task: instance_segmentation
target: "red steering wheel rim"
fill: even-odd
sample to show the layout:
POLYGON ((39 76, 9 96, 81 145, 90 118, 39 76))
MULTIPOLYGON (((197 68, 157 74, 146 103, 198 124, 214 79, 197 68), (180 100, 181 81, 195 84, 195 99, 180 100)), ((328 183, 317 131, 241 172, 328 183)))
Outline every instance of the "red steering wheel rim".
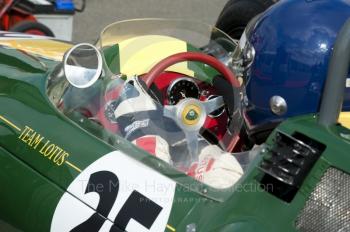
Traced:
POLYGON ((170 56, 162 60, 155 65, 145 76, 144 80, 148 88, 150 88, 151 84, 154 82, 155 78, 165 71, 166 69, 175 64, 186 61, 192 61, 201 62, 210 66, 215 69, 224 76, 224 77, 232 86, 237 88, 241 86, 239 82, 232 71, 217 59, 209 55, 203 53, 197 52, 181 52, 183 53, 178 53, 170 56))

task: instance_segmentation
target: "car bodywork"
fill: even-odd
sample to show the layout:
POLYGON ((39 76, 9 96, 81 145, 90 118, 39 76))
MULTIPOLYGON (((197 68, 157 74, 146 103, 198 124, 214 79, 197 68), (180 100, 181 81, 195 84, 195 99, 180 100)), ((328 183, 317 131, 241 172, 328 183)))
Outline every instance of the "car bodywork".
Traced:
MULTIPOLYGON (((42 40, 38 43, 24 51, 6 46, 0 47, 0 147, 0 181, 2 188, 0 188, 0 225, 7 231, 67 231, 74 223, 78 224, 88 220, 93 221, 89 231, 269 231, 306 231, 297 226, 305 225, 301 222, 306 207, 328 170, 338 169, 344 177, 341 181, 347 181, 350 158, 347 153, 349 149, 349 130, 339 125, 329 127, 319 126, 316 115, 308 115, 288 120, 276 129, 259 151, 251 151, 259 154, 250 164, 239 182, 227 189, 218 190, 196 181, 156 158, 151 156, 120 137, 110 135, 110 139, 115 141, 113 147, 82 128, 85 120, 73 122, 54 107, 47 95, 46 89, 47 81, 54 68, 59 62, 44 50, 39 52, 42 40), (300 164, 301 175, 292 171, 288 165, 286 174, 290 179, 279 178, 275 171, 264 165, 274 154, 274 150, 283 148, 289 155, 294 146, 300 144, 300 152, 311 152, 313 158, 306 166, 300 164), (119 177, 111 184, 91 177, 98 172, 104 176, 103 170, 113 171, 119 177), (108 200, 101 206, 101 197, 107 185, 108 191, 118 196, 115 202, 108 200), (92 191, 95 196, 94 204, 87 204, 84 197, 89 197, 92 191), (74 209, 79 209, 79 215, 73 214, 74 209), (35 54, 26 54, 33 49, 35 54), (97 184, 103 185, 99 191, 97 184), (122 187, 126 180, 128 185, 122 187), (100 203, 96 195, 100 195, 100 203)), ((62 53, 61 47, 68 47, 72 45, 58 42, 55 56, 62 53)), ((28 42, 16 39, 17 49, 28 42)), ((341 183, 335 186, 342 192, 341 183)))

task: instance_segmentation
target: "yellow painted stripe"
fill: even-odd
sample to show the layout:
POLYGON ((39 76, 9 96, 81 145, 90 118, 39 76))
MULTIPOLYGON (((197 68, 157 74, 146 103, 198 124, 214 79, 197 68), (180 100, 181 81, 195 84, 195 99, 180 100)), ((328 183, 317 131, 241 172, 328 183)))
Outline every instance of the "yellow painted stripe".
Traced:
POLYGON ((175 228, 169 225, 166 226, 168 230, 169 229, 171 231, 175 232, 177 230, 175 228))
POLYGON ((83 171, 76 166, 68 161, 65 161, 65 163, 74 169, 79 172, 81 172, 83 171))
POLYGON ((10 126, 19 131, 20 131, 22 130, 13 123, 1 115, 0 114, 0 119, 10 126))
POLYGON ((339 119, 339 122, 345 127, 349 129, 350 129, 350 112, 341 112, 339 119))
POLYGON ((64 42, 47 39, 10 39, 8 40, 0 40, 0 45, 1 45, 17 49, 36 55, 51 59, 58 60, 62 60, 63 57, 65 53, 68 49, 72 47, 72 44, 66 43, 64 42))
MULTIPOLYGON (((20 131, 22 130, 13 123, 9 120, 4 117, 5 116, 0 115, 0 119, 10 126, 19 131, 20 131)), ((83 171, 76 166, 70 162, 69 161, 65 161, 65 163, 74 169, 79 172, 81 172, 83 171)))

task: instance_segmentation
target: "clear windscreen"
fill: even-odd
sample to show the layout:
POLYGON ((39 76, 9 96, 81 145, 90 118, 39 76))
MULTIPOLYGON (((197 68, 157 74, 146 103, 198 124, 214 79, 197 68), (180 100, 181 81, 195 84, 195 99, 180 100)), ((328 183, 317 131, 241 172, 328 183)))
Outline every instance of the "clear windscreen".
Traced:
POLYGON ((199 181, 216 188, 229 188, 243 175, 243 167, 232 152, 239 138, 239 134, 242 124, 240 97, 241 89, 231 86, 218 71, 207 65, 197 62, 188 61, 170 66, 156 78, 150 87, 146 85, 148 72, 156 64, 171 55, 181 52, 194 51, 215 57, 221 63, 229 66, 229 61, 235 44, 227 35, 205 24, 190 22, 152 19, 150 20, 134 20, 114 24, 106 28, 102 33, 98 44, 104 61, 104 67, 101 77, 91 86, 84 88, 77 88, 68 82, 60 64, 52 74, 48 83, 48 95, 57 108, 88 131, 111 145, 117 145, 110 135, 123 138, 139 148, 169 164, 174 168, 199 181))
POLYGON ((143 36, 156 35, 167 37, 175 38, 179 40, 184 41, 189 44, 198 49, 212 49, 212 51, 220 52, 222 56, 232 54, 237 45, 237 41, 235 41, 224 32, 207 24, 195 21, 159 19, 136 19, 134 20, 130 20, 117 22, 106 27, 101 33, 97 45, 102 48, 121 43, 127 40, 143 36))

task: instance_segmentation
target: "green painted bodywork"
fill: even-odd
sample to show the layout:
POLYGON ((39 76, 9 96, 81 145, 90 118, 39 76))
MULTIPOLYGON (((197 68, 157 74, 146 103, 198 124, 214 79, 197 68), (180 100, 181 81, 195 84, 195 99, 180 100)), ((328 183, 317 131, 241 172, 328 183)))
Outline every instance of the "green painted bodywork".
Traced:
MULTIPOLYGON (((114 150, 119 150, 177 182, 176 192, 168 225, 179 231, 185 231, 188 225, 195 224, 197 231, 264 231, 268 232, 297 231, 294 225, 297 216, 302 209, 310 194, 328 167, 332 166, 350 173, 350 156, 348 152, 350 148, 350 131, 340 125, 328 128, 318 125, 316 116, 309 115, 291 119, 281 124, 277 129, 290 135, 297 131, 326 145, 326 149, 309 173, 295 197, 289 204, 263 190, 259 183, 262 174, 258 166, 265 154, 262 150, 249 166, 244 175, 236 185, 226 190, 217 190, 200 183, 173 168, 167 164, 149 155, 123 139, 111 134, 95 135, 83 129, 80 124, 84 124, 84 128, 89 128, 89 122, 78 120, 73 121, 56 109, 49 99, 46 92, 47 79, 58 62, 32 57, 16 50, 0 48, 0 117, 0 184, 0 231, 50 231, 51 221, 57 204, 70 183, 79 175, 79 171, 65 163, 59 166, 44 156, 40 152, 19 139, 21 132, 14 125, 23 131, 26 125, 70 154, 66 160, 83 170, 102 156, 114 150), (97 137, 109 136, 109 145, 97 137)), ((109 54, 106 63, 116 67, 115 55, 109 54)), ((273 146, 274 131, 264 146, 273 146)), ((168 227, 165 231, 172 231, 168 227)))

